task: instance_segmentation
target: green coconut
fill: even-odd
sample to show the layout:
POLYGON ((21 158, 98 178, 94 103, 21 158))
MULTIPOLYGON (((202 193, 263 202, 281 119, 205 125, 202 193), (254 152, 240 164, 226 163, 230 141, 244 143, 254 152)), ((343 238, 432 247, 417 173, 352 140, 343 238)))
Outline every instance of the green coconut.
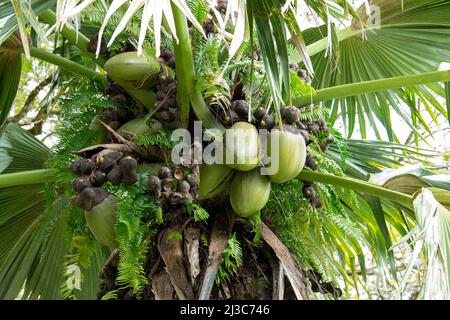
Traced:
POLYGON ((137 52, 126 52, 115 55, 105 63, 104 68, 112 79, 122 85, 128 88, 141 89, 149 88, 155 84, 158 78, 160 71, 160 64, 157 59, 143 55, 138 55, 137 52))
POLYGON ((225 163, 232 168, 241 171, 249 171, 255 168, 259 162, 260 139, 256 127, 249 123, 245 122, 237 122, 229 129, 227 131, 225 139, 225 163))
POLYGON ((207 199, 212 198, 224 192, 226 188, 231 180, 233 170, 229 167, 225 165, 221 164, 214 164, 208 165, 203 163, 200 167, 200 171, 199 192, 200 199, 207 199))
POLYGON ((267 153, 270 158, 270 165, 274 168, 278 168, 276 171, 268 176, 270 180, 275 183, 283 183, 291 180, 298 176, 302 170, 305 164, 306 154, 306 146, 305 141, 302 135, 287 130, 281 131, 277 129, 270 132, 268 139, 268 148, 267 153), (277 157, 275 152, 272 157, 272 147, 279 152, 277 157), (274 138, 272 142, 272 137, 274 138))
POLYGON ((265 206, 270 196, 271 184, 270 180, 265 176, 260 175, 258 169, 245 172, 237 172, 232 181, 230 188, 230 200, 232 208, 236 214, 242 217, 249 217, 255 214, 265 206))
POLYGON ((104 198, 102 202, 93 206, 91 210, 85 212, 85 216, 87 225, 97 241, 106 246, 111 250, 112 250, 118 247, 118 243, 116 239, 114 230, 116 221, 116 212, 117 200, 116 196, 110 194, 104 198))

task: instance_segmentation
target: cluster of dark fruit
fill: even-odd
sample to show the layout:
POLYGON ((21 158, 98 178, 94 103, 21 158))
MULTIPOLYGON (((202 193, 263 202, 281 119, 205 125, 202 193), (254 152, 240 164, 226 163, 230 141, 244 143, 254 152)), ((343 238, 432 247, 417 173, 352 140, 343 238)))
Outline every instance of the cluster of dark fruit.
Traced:
POLYGON ((321 142, 319 142, 319 146, 322 152, 324 152, 327 150, 328 146, 334 143, 334 139, 330 136, 329 131, 329 129, 325 120, 323 119, 318 119, 320 120, 308 121, 304 122, 303 124, 303 128, 301 129, 308 131, 310 134, 315 135, 320 135, 321 137, 321 142))
POLYGON ((158 175, 149 176, 147 186, 148 191, 153 200, 157 202, 162 206, 193 203, 191 202, 198 197, 198 186, 199 178, 198 167, 196 166, 191 169, 180 165, 172 165, 171 168, 164 166, 160 168, 158 175))
POLYGON ((217 3, 216 9, 221 13, 224 14, 226 13, 228 2, 228 0, 218 0, 217 3))
POLYGON ((110 127, 114 130, 118 130, 121 126, 129 121, 134 117, 132 115, 128 110, 124 109, 105 109, 102 113, 102 121, 104 122, 110 127))
POLYGON ((307 181, 303 181, 303 185, 302 192, 305 198, 309 200, 312 208, 314 209, 318 209, 322 207, 322 202, 319 196, 317 195, 312 182, 307 181))
POLYGON ((106 198, 108 194, 101 186, 107 182, 109 182, 114 185, 118 185, 122 182, 128 185, 133 185, 138 180, 137 171, 137 160, 129 156, 125 156, 120 152, 108 149, 106 149, 88 159, 84 159, 76 160, 70 164, 69 169, 78 176, 72 183, 72 187, 77 193, 74 203, 83 210, 87 211, 96 205, 100 203, 106 198))
POLYGON ((311 80, 309 76, 307 75, 306 71, 302 69, 296 64, 293 63, 288 66, 295 71, 300 79, 301 79, 306 83, 311 84, 311 80))
POLYGON ((176 65, 175 64, 175 56, 172 50, 168 49, 165 49, 161 52, 160 56, 159 61, 164 64, 171 68, 171 69, 175 70, 176 65))
POLYGON ((219 117, 226 126, 232 126, 235 122, 248 121, 249 106, 247 102, 243 100, 235 100, 231 102, 231 106, 228 110, 224 110, 218 106, 214 111, 219 117))
POLYGON ((127 105, 131 102, 131 98, 127 92, 121 87, 114 82, 113 82, 109 77, 105 86, 105 93, 111 101, 121 105, 127 105))
MULTIPOLYGON (((92 37, 87 45, 87 50, 89 53, 96 54, 98 43, 98 39, 99 33, 96 34, 96 35, 92 37)), ((104 57, 107 58, 109 57, 109 50, 108 50, 106 41, 102 35, 101 41, 99 54, 104 57)))
POLYGON ((311 289, 313 292, 317 292, 322 294, 326 294, 328 293, 332 295, 334 299, 337 299, 342 296, 342 290, 339 288, 334 286, 332 282, 323 282, 323 280, 320 274, 313 270, 309 270, 311 271, 307 271, 307 275, 310 280, 311 284, 311 289))
POLYGON ((217 34, 217 29, 213 19, 211 18, 206 18, 203 23, 203 27, 204 31, 207 36, 212 34, 213 36, 216 32, 217 34))
POLYGON ((177 85, 176 81, 171 73, 166 71, 163 67, 158 78, 158 83, 156 87, 156 94, 155 111, 156 109, 155 117, 160 121, 167 124, 173 122, 176 118, 176 110, 177 106, 176 95, 176 89, 177 85))

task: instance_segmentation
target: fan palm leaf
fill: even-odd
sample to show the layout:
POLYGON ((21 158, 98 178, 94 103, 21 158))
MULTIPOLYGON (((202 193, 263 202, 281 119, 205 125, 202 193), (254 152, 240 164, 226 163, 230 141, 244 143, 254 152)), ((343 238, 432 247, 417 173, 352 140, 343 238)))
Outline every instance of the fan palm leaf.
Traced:
MULTIPOLYGON (((321 50, 326 48, 323 42, 324 26, 310 29, 304 32, 304 37, 309 49, 314 49, 312 60, 316 76, 313 81, 313 86, 317 89, 370 80, 436 71, 441 63, 450 60, 449 44, 450 40, 450 8, 447 1, 434 0, 422 1, 392 1, 378 0, 371 3, 380 9, 381 15, 380 24, 367 31, 364 38, 357 30, 360 26, 355 19, 353 26, 337 33, 341 35, 337 50, 337 60, 326 57, 324 52, 318 53, 316 46, 322 41, 321 50)), ((429 130, 428 125, 425 120, 424 113, 428 114, 433 120, 437 121, 436 113, 448 117, 447 111, 436 97, 446 95, 442 84, 435 83, 426 85, 354 96, 325 102, 330 111, 329 121, 332 125, 340 118, 345 125, 346 134, 350 137, 358 126, 362 138, 366 138, 369 126, 380 137, 382 133, 378 123, 382 124, 390 141, 394 141, 398 138, 393 130, 393 118, 395 113, 418 135, 415 124, 429 130), (421 107, 415 106, 418 99, 421 107)), ((366 21, 370 18, 365 14, 365 10, 362 6, 358 11, 361 20, 366 21)))

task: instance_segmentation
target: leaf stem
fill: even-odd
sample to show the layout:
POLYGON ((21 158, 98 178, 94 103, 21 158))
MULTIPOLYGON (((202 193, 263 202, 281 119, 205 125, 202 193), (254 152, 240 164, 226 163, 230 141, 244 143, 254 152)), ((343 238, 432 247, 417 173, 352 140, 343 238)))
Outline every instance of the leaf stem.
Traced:
POLYGON ((409 195, 384 188, 380 186, 364 181, 346 177, 339 176, 307 170, 303 170, 298 176, 297 178, 302 180, 318 182, 351 189, 356 191, 365 193, 377 197, 392 201, 402 205, 408 208, 412 208, 412 203, 413 197, 409 195))
POLYGON ((366 81, 330 87, 316 91, 316 95, 300 96, 294 97, 293 102, 294 105, 301 106, 313 103, 358 95, 362 94, 395 89, 436 82, 445 82, 450 80, 450 71, 440 71, 423 73, 419 74, 395 77, 390 78, 366 81))
POLYGON ((13 186, 26 185, 42 183, 45 183, 53 180, 55 176, 56 170, 52 169, 40 169, 38 170, 32 170, 17 172, 12 173, 0 174, 0 188, 12 187, 13 186))
POLYGON ((102 79, 106 80, 105 77, 98 73, 94 70, 65 58, 52 53, 46 51, 40 48, 32 47, 30 49, 30 53, 32 57, 49 62, 62 68, 77 74, 91 78, 95 78, 102 79))

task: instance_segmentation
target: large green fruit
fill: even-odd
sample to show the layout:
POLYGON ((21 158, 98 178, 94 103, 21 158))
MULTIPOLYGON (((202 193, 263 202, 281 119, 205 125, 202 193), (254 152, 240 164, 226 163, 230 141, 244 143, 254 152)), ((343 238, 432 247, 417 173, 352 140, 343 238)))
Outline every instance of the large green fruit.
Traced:
POLYGON ((224 192, 230 181, 233 174, 233 170, 225 165, 221 164, 214 164, 208 165, 203 163, 200 167, 200 172, 199 191, 200 199, 207 199, 212 198, 224 192))
POLYGON ((142 89, 149 88, 156 83, 160 70, 160 63, 152 57, 147 57, 143 55, 138 55, 137 52, 125 52, 114 56, 105 63, 104 68, 112 79, 128 89, 142 89))
POLYGON ((259 169, 246 172, 237 172, 233 179, 230 189, 230 201, 233 209, 237 215, 244 217, 249 217, 255 214, 265 206, 270 196, 271 184, 270 180, 266 177, 259 174, 259 169))
POLYGON ((302 135, 287 131, 287 130, 282 131, 278 130, 272 130, 268 138, 268 148, 267 153, 271 160, 270 165, 274 168, 279 167, 274 173, 269 175, 270 180, 275 183, 284 183, 298 176, 298 175, 302 170, 304 166, 306 158, 306 146, 305 141, 302 135), (274 151, 272 155, 272 146, 274 151))
POLYGON ((225 163, 230 167, 240 171, 248 171, 253 169, 259 164, 259 157, 260 141, 257 129, 252 124, 245 122, 236 122, 231 128, 227 130, 225 141, 225 163))
POLYGON ((115 231, 114 231, 116 220, 116 210, 117 200, 116 196, 110 194, 104 198, 103 201, 96 205, 89 211, 85 212, 86 223, 97 241, 106 246, 111 250, 112 250, 118 247, 118 243, 115 237, 115 231))

